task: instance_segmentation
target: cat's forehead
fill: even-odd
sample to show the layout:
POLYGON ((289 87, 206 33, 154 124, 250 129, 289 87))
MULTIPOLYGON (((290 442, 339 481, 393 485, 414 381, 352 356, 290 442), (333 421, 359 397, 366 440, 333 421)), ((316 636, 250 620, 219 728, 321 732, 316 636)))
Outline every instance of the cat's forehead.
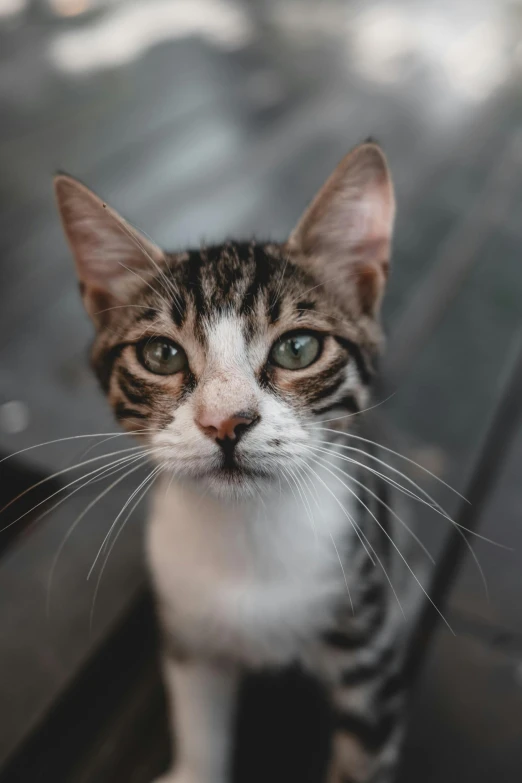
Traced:
POLYGON ((284 280, 288 283, 293 278, 293 287, 300 284, 306 285, 305 275, 298 269, 288 264, 288 259, 280 246, 252 242, 248 243, 228 242, 224 244, 206 247, 183 254, 181 258, 173 257, 170 266, 170 273, 180 290, 180 294, 190 300, 201 318, 211 317, 218 311, 234 311, 240 314, 249 313, 259 299, 265 299, 272 294, 274 299, 281 293, 284 280))
POLYGON ((177 329, 192 331, 195 338, 206 343, 216 323, 224 319, 241 327, 248 342, 271 327, 284 326, 287 322, 290 326, 311 328, 332 324, 340 315, 326 305, 320 289, 306 272, 291 262, 281 246, 270 244, 228 242, 224 244, 169 256, 167 275, 158 275, 155 281, 156 296, 155 311, 164 323, 171 321, 177 329))

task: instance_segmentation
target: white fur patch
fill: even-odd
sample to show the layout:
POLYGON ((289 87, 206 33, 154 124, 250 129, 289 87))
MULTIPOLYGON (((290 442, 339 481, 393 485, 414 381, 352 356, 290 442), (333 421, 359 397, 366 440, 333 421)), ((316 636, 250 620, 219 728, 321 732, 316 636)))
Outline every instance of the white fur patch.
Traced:
MULTIPOLYGON (((148 534, 148 550, 157 591, 167 612, 166 619, 185 642, 196 648, 241 658, 250 664, 275 663, 297 658, 306 651, 307 643, 329 624, 335 599, 346 595, 347 589, 338 553, 347 563, 351 538, 349 521, 329 491, 317 481, 305 503, 286 486, 254 502, 232 502, 209 497, 181 484, 158 487, 148 534)), ((328 486, 326 474, 321 477, 328 486)))

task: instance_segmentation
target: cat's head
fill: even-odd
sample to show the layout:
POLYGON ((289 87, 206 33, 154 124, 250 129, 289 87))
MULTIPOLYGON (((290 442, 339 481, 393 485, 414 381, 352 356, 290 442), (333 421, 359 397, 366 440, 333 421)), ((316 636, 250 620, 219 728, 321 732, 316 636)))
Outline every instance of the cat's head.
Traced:
POLYGON ((297 475, 321 453, 315 451, 328 433, 317 428, 351 421, 347 415, 366 406, 373 359, 380 342, 378 314, 388 270, 394 214, 393 188, 383 153, 376 144, 364 143, 348 154, 333 172, 285 243, 232 242, 182 253, 165 253, 80 183, 66 175, 56 176, 55 187, 64 229, 75 259, 85 306, 96 327, 92 364, 120 423, 154 448, 154 457, 176 475, 221 493, 247 494, 262 485, 297 475))

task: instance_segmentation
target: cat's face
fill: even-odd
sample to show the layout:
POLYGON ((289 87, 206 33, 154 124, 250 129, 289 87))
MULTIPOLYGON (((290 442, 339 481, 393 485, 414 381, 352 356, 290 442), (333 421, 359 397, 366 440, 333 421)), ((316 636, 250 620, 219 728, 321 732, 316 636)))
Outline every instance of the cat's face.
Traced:
POLYGON ((97 328, 92 354, 93 366, 123 427, 138 434, 153 450, 151 457, 181 478, 221 494, 247 495, 282 479, 293 483, 306 465, 310 465, 325 434, 317 427, 326 419, 329 426, 349 422, 349 415, 366 405, 373 355, 380 340, 376 317, 387 269, 394 208, 392 189, 383 155, 375 145, 366 143, 346 157, 323 188, 286 244, 231 243, 180 254, 165 254, 79 183, 64 175, 57 178, 57 194, 65 230, 75 255, 86 306, 97 328))

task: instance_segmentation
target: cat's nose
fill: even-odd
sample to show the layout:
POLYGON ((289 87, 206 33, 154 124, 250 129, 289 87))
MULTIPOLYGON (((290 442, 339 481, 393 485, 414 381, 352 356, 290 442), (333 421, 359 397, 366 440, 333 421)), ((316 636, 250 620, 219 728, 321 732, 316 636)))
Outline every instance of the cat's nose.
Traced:
POLYGON ((218 442, 223 441, 228 441, 237 442, 246 431, 250 429, 258 423, 260 419, 259 414, 252 410, 238 412, 228 416, 224 416, 220 413, 209 411, 202 411, 196 419, 196 423, 205 435, 218 442))

